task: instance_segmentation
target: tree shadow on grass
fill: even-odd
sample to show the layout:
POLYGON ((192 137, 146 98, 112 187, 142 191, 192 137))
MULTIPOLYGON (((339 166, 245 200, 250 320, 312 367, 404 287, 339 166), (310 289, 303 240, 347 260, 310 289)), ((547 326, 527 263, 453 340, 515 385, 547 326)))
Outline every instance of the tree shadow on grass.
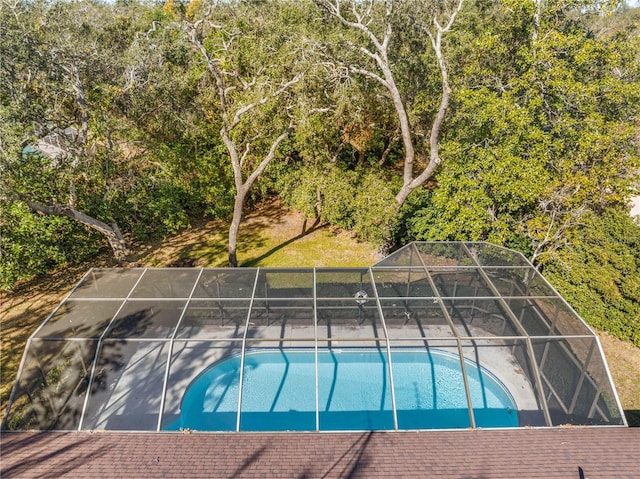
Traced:
POLYGON ((318 222, 309 229, 273 247, 261 255, 257 257, 251 258, 243 262, 242 266, 250 267, 254 267, 259 266, 262 261, 267 258, 284 248, 297 241, 303 238, 311 233, 327 227, 329 224, 321 224, 318 222))
MULTIPOLYGON (((229 221, 213 220, 189 229, 166 240, 152 242, 137 249, 130 256, 130 266, 207 267, 228 267, 228 239, 229 221)), ((286 217, 290 213, 276 202, 272 202, 247 214, 240 225, 238 241, 238 255, 242 263, 242 257, 246 255, 250 256, 257 250, 263 249, 267 243, 268 235, 264 234, 269 230, 286 224, 286 217)))
MULTIPOLYGON (((325 226, 316 221, 310 228, 275 246, 263 253, 260 252, 274 242, 270 238, 282 236, 282 232, 288 234, 298 220, 292 221, 292 213, 277 201, 272 201, 246 214, 239 228, 237 251, 241 266, 247 267, 257 267, 261 261, 304 236, 325 226)), ((198 266, 223 267, 228 265, 228 222, 215 222, 206 228, 206 233, 200 235, 199 241, 193 242, 182 249, 177 260, 171 265, 182 266, 198 266)))

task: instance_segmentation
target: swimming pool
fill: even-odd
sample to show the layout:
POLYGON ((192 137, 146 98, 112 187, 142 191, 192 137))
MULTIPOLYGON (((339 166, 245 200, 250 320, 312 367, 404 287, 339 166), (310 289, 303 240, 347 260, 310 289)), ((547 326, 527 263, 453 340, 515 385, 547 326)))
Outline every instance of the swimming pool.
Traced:
MULTIPOLYGON (((393 402, 386 348, 319 349, 317 353, 317 387, 315 351, 311 349, 246 350, 239 424, 240 431, 299 431, 394 430, 393 402)), ((434 429, 467 428, 471 426, 462 368, 458 357, 446 351, 422 348, 390 349, 398 429, 434 429)), ((237 429, 241 355, 221 359, 201 373, 186 390, 182 400, 180 419, 163 428, 169 430, 184 429, 218 431, 232 431, 237 429)), ((518 414, 515 402, 506 387, 492 374, 469 359, 464 360, 476 427, 518 427, 518 414)))

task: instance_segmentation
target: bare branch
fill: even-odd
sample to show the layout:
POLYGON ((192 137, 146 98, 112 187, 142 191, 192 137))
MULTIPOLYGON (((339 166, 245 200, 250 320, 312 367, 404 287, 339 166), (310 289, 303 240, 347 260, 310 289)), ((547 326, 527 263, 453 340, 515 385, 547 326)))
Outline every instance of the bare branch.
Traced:
POLYGON ((258 72, 253 78, 250 82, 246 82, 239 78, 239 80, 241 83, 244 91, 246 91, 250 88, 256 85, 257 79, 259 75, 261 75, 264 70, 264 67, 261 67, 258 71, 258 72))
POLYGON ((232 121, 228 127, 229 131, 236 127, 240 122, 242 116, 259 106, 264 104, 271 99, 279 96, 286 92, 290 87, 299 82, 302 77, 302 73, 297 73, 295 77, 284 84, 276 91, 267 96, 264 96, 257 101, 244 106, 237 110, 232 121))
MULTIPOLYGON (((355 3, 352 3, 352 11, 357 21, 351 21, 343 16, 340 8, 341 0, 315 0, 316 3, 341 22, 344 26, 358 30, 364 33, 386 60, 386 50, 391 34, 391 23, 387 22, 384 39, 381 42, 372 31, 368 28, 368 24, 364 20, 370 13, 370 8, 365 15, 358 14, 355 7, 355 3)), ((388 9, 391 9, 391 4, 388 2, 388 9)))
POLYGON ((383 166, 388 156, 401 137, 399 130, 396 130, 393 135, 383 153, 382 154, 378 164, 379 168, 383 166))
POLYGON ((458 0, 458 3, 456 7, 451 14, 448 21, 447 25, 441 30, 443 33, 449 31, 451 28, 454 22, 456 17, 461 10, 462 9, 464 0, 458 0))
POLYGON ((351 42, 349 41, 345 43, 352 49, 360 52, 366 56, 372 59, 378 63, 379 63, 380 59, 379 55, 375 54, 365 47, 361 46, 357 46, 351 42))
POLYGON ((147 37, 145 38, 149 38, 151 34, 157 31, 158 29, 158 25, 160 25, 160 22, 155 20, 153 21, 152 22, 152 28, 147 31, 143 33, 139 33, 135 36, 139 36, 141 35, 147 37))
POLYGON ((87 103, 83 85, 77 65, 73 64, 62 64, 61 67, 66 73, 68 83, 74 95, 80 111, 80 121, 81 125, 79 139, 78 137, 79 142, 83 147, 86 143, 88 138, 89 110, 89 107, 87 103))
POLYGON ((309 111, 309 113, 326 113, 332 110, 332 108, 326 107, 322 108, 311 108, 309 111))
POLYGON ((579 186, 566 186, 556 189, 550 196, 540 201, 538 208, 543 215, 548 215, 549 221, 542 238, 538 239, 538 235, 536 231, 531 231, 529 234, 532 239, 532 243, 535 247, 531 257, 532 263, 536 263, 542 255, 553 255, 553 253, 563 247, 567 243, 566 232, 570 229, 579 225, 583 217, 589 210, 587 205, 583 204, 576 208, 566 208, 564 204, 567 198, 573 197, 581 187, 579 186))
POLYGON ((372 30, 368 27, 369 23, 364 20, 365 16, 359 14, 354 9, 356 21, 352 21, 343 16, 340 10, 340 0, 314 0, 318 4, 347 27, 363 32, 376 49, 375 54, 366 47, 362 46, 358 48, 360 52, 375 61, 380 72, 376 73, 360 65, 348 65, 348 71, 366 76, 375 80, 385 87, 392 99, 398 119, 405 152, 403 179, 403 188, 396 198, 399 204, 402 204, 412 189, 413 171, 413 165, 415 157, 415 150, 412 137, 412 131, 405 105, 395 80, 391 65, 388 59, 387 50, 393 33, 392 18, 393 1, 385 1, 384 36, 382 40, 376 37, 372 30))
POLYGON ((244 164, 246 158, 249 153, 251 144, 250 140, 249 142, 246 143, 245 148, 240 158, 240 167, 242 168, 244 164))
MULTIPOLYGON (((199 26, 203 23, 204 19, 202 19, 192 24, 185 24, 191 43, 196 47, 204 59, 207 69, 215 79, 217 92, 219 97, 222 116, 226 123, 228 109, 227 98, 225 94, 226 88, 219 70, 219 61, 212 58, 203 43, 198 32, 199 26)), ((212 25, 214 29, 217 26, 212 25)))

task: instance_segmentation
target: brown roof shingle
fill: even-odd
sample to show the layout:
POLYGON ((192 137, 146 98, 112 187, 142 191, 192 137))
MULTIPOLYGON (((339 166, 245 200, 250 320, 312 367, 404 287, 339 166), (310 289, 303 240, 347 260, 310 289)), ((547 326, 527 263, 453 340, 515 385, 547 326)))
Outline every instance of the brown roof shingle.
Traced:
POLYGON ((190 433, 2 433, 0 477, 72 477, 76 478, 117 477, 189 477, 193 478, 252 477, 312 478, 353 477, 505 478, 579 478, 579 467, 587 478, 640 478, 640 428, 613 427, 609 428, 575 428, 407 432, 323 433, 190 433))

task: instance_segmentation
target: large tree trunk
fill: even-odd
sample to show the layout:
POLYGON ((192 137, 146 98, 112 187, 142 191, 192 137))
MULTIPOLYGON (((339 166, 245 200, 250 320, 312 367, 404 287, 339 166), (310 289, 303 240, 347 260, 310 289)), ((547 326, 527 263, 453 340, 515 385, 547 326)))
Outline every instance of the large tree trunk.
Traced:
POLYGON ((237 237, 243 214, 243 207, 246 195, 246 191, 238 191, 234 203, 234 208, 232 220, 229 231, 228 255, 229 265, 231 267, 238 267, 237 258, 237 237))
POLYGON ((42 205, 27 199, 21 198, 32 210, 46 215, 63 216, 68 217, 98 231, 104 235, 112 249, 115 258, 120 265, 125 261, 129 253, 129 251, 125 241, 121 234, 117 224, 110 226, 105 223, 75 209, 75 208, 56 206, 48 206, 42 205))
POLYGON ((232 267, 237 267, 237 235, 242 218, 243 208, 246 197, 252 186, 275 156, 279 144, 289 135, 293 128, 292 122, 287 129, 277 138, 273 142, 268 153, 258 166, 247 178, 243 183, 242 174, 242 166, 244 155, 249 151, 245 148, 245 153, 241 158, 238 153, 235 145, 231 139, 226 126, 221 129, 221 136, 230 156, 234 172, 234 178, 236 190, 236 196, 234 202, 234 211, 229 233, 229 265, 232 267))

